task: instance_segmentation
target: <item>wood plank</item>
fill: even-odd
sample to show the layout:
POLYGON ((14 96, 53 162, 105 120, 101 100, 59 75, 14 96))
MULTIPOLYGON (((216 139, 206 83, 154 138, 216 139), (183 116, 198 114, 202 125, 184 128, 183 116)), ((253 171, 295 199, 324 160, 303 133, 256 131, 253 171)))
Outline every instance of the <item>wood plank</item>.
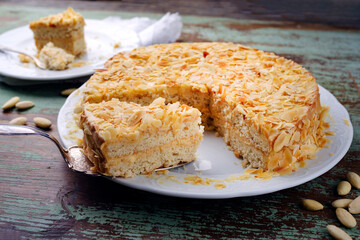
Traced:
MULTIPOLYGON (((325 228, 328 223, 340 226, 330 202, 336 199, 336 187, 339 181, 343 180, 347 171, 360 172, 359 158, 360 154, 360 97, 359 93, 360 77, 360 53, 355 49, 360 49, 360 31, 356 29, 347 29, 320 24, 296 23, 285 21, 224 18, 216 16, 211 17, 183 15, 184 26, 180 41, 232 41, 273 52, 292 59, 302 64, 314 74, 320 84, 332 92, 349 111, 355 129, 353 142, 349 151, 340 163, 329 172, 316 179, 297 187, 261 196, 220 200, 204 200, 172 198, 135 190, 114 183, 105 179, 86 176, 72 172, 65 165, 58 150, 51 142, 39 137, 8 137, 0 136, 0 239, 36 238, 112 238, 131 239, 135 238, 202 239, 238 238, 243 239, 325 239, 330 238, 325 228), (325 210, 318 212, 309 212, 302 209, 299 202, 303 198, 317 199, 325 205, 325 210)), ((32 100, 37 104, 34 108, 21 112, 14 110, 0 113, 0 122, 4 123, 11 119, 20 115, 27 116, 29 120, 36 116, 44 116, 56 122, 57 114, 65 99, 59 94, 61 90, 69 87, 80 86, 79 82, 69 82, 51 85, 27 86, 10 86, 0 83, 0 104, 16 94, 24 100, 32 100)), ((52 8, 27 7, 15 6, 11 4, 0 3, 0 32, 22 25, 35 18, 59 11, 60 4, 68 4, 58 1, 58 5, 51 3, 52 8)), ((117 15, 126 18, 138 16, 137 12, 103 11, 95 10, 94 6, 106 8, 115 4, 109 6, 100 2, 90 3, 76 2, 86 17, 101 19, 110 15, 117 15)), ((150 10, 140 15, 158 18, 163 15, 150 10)), ((355 238, 360 235, 359 227, 346 231, 355 238)), ((353 198, 360 194, 359 190, 353 190, 348 197, 353 198)), ((48 131, 58 137, 56 124, 48 131)), ((135 9, 135 3, 118 3, 128 5, 135 9)), ((139 4, 139 9, 145 9, 147 4, 139 4)), ((207 14, 213 10, 203 10, 207 14)), ((190 14, 200 14, 193 10, 190 14)), ((211 2, 216 6, 221 3, 211 2)), ((29 5, 37 1, 30 1, 29 5)), ((191 5, 187 8, 190 12, 191 5)))

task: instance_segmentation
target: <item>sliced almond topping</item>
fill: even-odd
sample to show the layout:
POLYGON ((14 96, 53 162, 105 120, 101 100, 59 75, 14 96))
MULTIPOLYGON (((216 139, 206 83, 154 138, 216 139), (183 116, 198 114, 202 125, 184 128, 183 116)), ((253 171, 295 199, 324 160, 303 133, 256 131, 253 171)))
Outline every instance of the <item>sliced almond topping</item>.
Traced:
POLYGON ((277 152, 281 150, 284 146, 288 144, 291 137, 291 135, 283 131, 276 139, 274 143, 274 151, 277 152))

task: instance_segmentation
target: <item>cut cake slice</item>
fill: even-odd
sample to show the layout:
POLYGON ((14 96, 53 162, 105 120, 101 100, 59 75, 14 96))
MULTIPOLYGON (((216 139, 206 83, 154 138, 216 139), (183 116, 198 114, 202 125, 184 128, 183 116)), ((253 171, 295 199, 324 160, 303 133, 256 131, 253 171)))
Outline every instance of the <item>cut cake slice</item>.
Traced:
POLYGON ((202 139, 203 129, 201 125, 200 111, 194 108, 178 103, 170 104, 166 105, 164 98, 158 98, 152 102, 149 106, 143 106, 133 103, 122 102, 117 99, 113 99, 107 102, 84 104, 80 122, 81 126, 84 131, 84 152, 89 159, 94 165, 95 170, 103 174, 111 176, 132 177, 137 174, 141 174, 150 173, 156 169, 162 167, 176 166, 181 162, 190 162, 194 160, 196 151, 202 139))
POLYGON ((67 10, 62 13, 41 18, 35 21, 30 22, 30 27, 34 34, 35 44, 39 52, 48 42, 52 42, 57 47, 61 48, 65 50, 72 55, 77 56, 83 54, 86 50, 86 46, 84 36, 84 29, 85 23, 84 19, 82 15, 76 12, 72 8, 68 8, 67 10))

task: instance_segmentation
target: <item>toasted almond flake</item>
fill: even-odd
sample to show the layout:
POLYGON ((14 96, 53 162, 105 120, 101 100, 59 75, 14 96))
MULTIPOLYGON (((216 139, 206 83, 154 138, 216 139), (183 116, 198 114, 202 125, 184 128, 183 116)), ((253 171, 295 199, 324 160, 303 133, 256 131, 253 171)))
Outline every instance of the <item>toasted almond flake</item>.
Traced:
POLYGON ((345 125, 350 126, 350 124, 349 120, 348 120, 344 118, 343 119, 343 120, 345 124, 345 125))
POLYGON ((336 135, 336 133, 332 131, 329 130, 324 133, 327 135, 333 135, 331 136, 336 135))
POLYGON ((250 178, 250 175, 248 174, 244 174, 240 175, 237 179, 242 180, 250 178))
POLYGON ((262 172, 264 173, 260 173, 255 176, 255 178, 269 178, 270 177, 271 178, 272 177, 270 173, 266 172, 262 172))
POLYGON ((282 148, 288 144, 291 137, 291 135, 283 131, 276 139, 274 143, 274 150, 275 152, 279 152, 282 148))
POLYGON ((245 173, 254 174, 258 174, 263 172, 263 169, 259 168, 261 169, 249 169, 244 171, 245 173))

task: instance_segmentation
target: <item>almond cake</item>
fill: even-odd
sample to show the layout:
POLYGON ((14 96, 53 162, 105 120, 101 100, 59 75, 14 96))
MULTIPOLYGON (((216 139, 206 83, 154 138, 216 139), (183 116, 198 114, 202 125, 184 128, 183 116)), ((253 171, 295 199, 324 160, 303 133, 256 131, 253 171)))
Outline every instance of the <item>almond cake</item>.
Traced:
POLYGON ((110 176, 132 177, 137 174, 152 173, 156 168, 163 167, 175 166, 182 162, 186 163, 195 160, 195 153, 202 139, 203 128, 200 124, 201 122, 200 113, 197 109, 186 105, 182 105, 178 102, 166 105, 164 98, 157 98, 149 106, 143 106, 133 103, 122 102, 117 99, 95 103, 91 103, 83 105, 83 110, 80 121, 80 124, 84 131, 84 150, 89 160, 93 162, 95 166, 94 170, 110 176))
POLYGON ((76 12, 72 8, 68 8, 67 10, 61 13, 54 15, 43 17, 35 21, 30 22, 30 29, 33 31, 34 35, 35 44, 39 52, 48 42, 52 42, 55 46, 63 49, 74 56, 78 56, 86 52, 86 46, 84 36, 84 29, 85 23, 84 19, 82 15, 76 12))
POLYGON ((104 71, 95 73, 86 84, 83 100, 84 105, 106 102, 115 99, 126 102, 132 102, 146 106, 159 97, 165 98, 168 103, 180 102, 198 109, 201 113, 202 123, 207 130, 214 129, 221 135, 237 157, 243 157, 243 166, 249 166, 255 168, 261 168, 267 171, 282 174, 288 174, 296 170, 304 160, 314 158, 317 151, 327 143, 324 131, 329 125, 324 120, 326 109, 321 106, 318 86, 312 74, 297 63, 271 53, 233 43, 208 42, 210 43, 183 43, 163 44, 137 48, 132 51, 119 53, 106 62, 104 71))

